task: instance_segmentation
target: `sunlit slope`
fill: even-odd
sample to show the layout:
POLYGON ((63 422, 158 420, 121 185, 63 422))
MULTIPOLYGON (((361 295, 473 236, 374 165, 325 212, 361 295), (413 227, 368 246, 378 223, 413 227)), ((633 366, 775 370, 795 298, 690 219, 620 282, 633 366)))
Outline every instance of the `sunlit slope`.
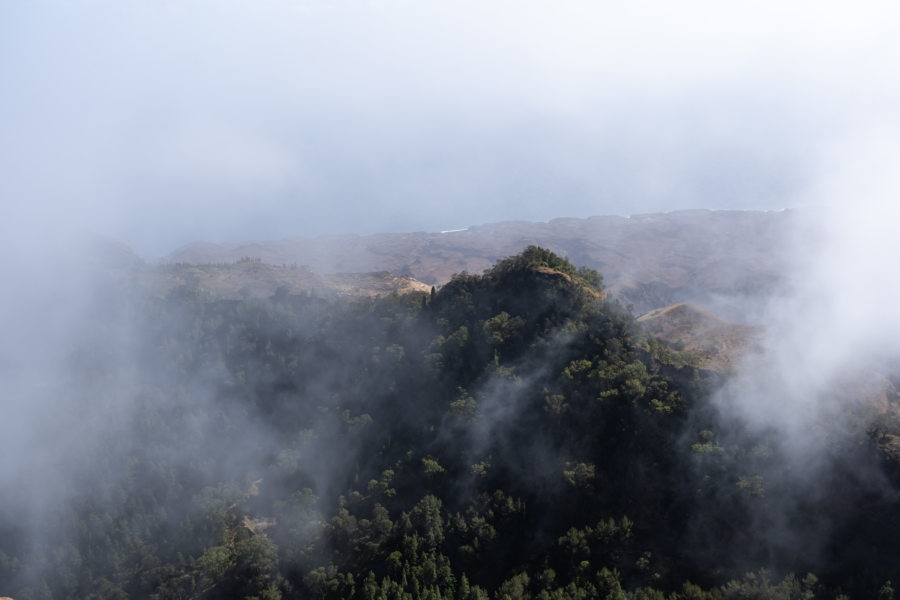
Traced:
POLYGON ((684 302, 650 311, 640 316, 637 320, 646 332, 667 343, 675 350, 687 352, 696 357, 698 367, 725 372, 733 370, 742 355, 758 343, 761 333, 759 328, 728 322, 714 313, 690 302, 684 302))
MULTIPOLYGON (((766 334, 765 327, 748 326, 729 322, 718 315, 692 303, 686 302, 652 310, 638 317, 637 322, 644 332, 673 351, 674 356, 699 368, 715 371, 725 376, 733 375, 742 369, 752 370, 759 361, 764 360, 763 339, 766 334)), ((895 386, 898 380, 895 369, 888 365, 847 364, 828 394, 831 400, 868 416, 877 415, 871 430, 880 432, 877 437, 879 445, 894 461, 900 459, 900 436, 890 432, 900 433, 900 397, 895 386)), ((759 376, 766 376, 762 370, 759 376)))

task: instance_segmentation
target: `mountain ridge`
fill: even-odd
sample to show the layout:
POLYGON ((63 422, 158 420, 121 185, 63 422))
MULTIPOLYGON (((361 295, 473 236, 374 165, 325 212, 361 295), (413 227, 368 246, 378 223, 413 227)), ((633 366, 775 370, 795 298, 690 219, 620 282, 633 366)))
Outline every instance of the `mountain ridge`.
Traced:
POLYGON ((409 276, 430 285, 441 285, 460 272, 479 273, 492 266, 498 259, 515 254, 530 245, 542 246, 581 265, 601 271, 608 292, 639 313, 689 300, 737 322, 752 322, 760 316, 765 299, 784 282, 787 268, 784 249, 796 220, 794 211, 722 211, 698 209, 693 210, 630 216, 597 216, 586 218, 559 218, 544 222, 508 221, 479 225, 442 233, 383 233, 367 235, 345 234, 219 244, 200 242, 185 245, 161 260, 165 263, 229 263, 245 258, 257 258, 270 264, 302 264, 315 273, 362 272, 387 271, 396 276, 409 276))

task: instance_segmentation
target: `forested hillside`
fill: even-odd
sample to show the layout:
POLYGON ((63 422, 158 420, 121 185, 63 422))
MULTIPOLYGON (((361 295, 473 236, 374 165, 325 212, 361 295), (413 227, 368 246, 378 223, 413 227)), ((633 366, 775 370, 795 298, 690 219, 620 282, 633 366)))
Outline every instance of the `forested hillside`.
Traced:
POLYGON ((893 419, 881 414, 877 426, 858 410, 852 435, 822 429, 832 467, 816 474, 816 494, 798 499, 786 515, 781 501, 804 472, 772 479, 787 445, 773 434, 726 435, 709 395, 723 383, 715 373, 695 369, 675 351, 647 341, 631 313, 604 295, 601 276, 540 248, 532 247, 478 275, 460 273, 438 290, 377 298, 327 298, 278 292, 268 299, 210 300, 182 287, 158 297, 141 289, 108 289, 76 347, 67 350, 68 371, 36 384, 36 392, 73 403, 93 419, 71 423, 79 435, 78 454, 57 459, 65 468, 34 471, 48 498, 36 503, 25 491, 3 490, 11 501, 0 512, 0 592, 19 600, 51 598, 284 598, 435 599, 610 598, 660 599, 894 597, 891 581, 900 585, 900 513, 891 481, 897 476, 876 441, 900 432, 893 419), (860 463, 880 472, 879 488, 861 475, 860 463), (40 479, 47 473, 65 473, 58 485, 40 479))

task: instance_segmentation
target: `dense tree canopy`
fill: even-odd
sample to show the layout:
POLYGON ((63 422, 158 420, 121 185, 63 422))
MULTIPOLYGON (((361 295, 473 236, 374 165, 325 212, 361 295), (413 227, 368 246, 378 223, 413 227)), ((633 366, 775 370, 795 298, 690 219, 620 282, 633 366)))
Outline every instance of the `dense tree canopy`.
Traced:
MULTIPOLYGON (((104 316, 73 351, 74 369, 58 382, 60 394, 82 389, 86 402, 122 403, 121 421, 100 430, 78 468, 78 486, 34 528, 22 525, 25 514, 1 513, 0 534, 0 591, 16 598, 178 598, 543 599, 598 598, 673 599, 859 597, 892 594, 900 529, 900 513, 891 503, 847 488, 839 471, 821 487, 845 494, 838 504, 808 499, 809 530, 821 522, 836 523, 817 557, 771 540, 758 517, 778 508, 772 498, 784 483, 764 481, 759 465, 779 459, 766 438, 745 447, 722 446, 707 398, 718 377, 661 357, 674 354, 642 335, 632 315, 603 294, 602 277, 540 248, 531 247, 480 275, 460 274, 432 294, 349 299, 278 294, 267 300, 217 301, 180 289, 166 297, 122 293, 108 297, 104 316), (132 326, 130 361, 122 359, 115 322, 132 326), (857 535, 867 535, 867 544, 852 544, 857 535)), ((848 452, 869 456, 872 447, 863 440, 848 452)))

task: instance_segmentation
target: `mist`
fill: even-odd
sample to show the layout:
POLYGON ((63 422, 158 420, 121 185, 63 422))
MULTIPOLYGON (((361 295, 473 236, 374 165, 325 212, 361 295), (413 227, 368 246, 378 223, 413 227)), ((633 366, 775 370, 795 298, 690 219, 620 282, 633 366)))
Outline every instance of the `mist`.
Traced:
POLYGON ((323 3, 279 0, 253 5, 241 2, 97 2, 81 5, 50 1, 3 7, 0 71, 8 91, 0 101, 5 129, 0 152, 7 170, 0 189, 12 220, 37 233, 51 222, 118 238, 151 260, 193 240, 221 242, 321 234, 443 230, 508 219, 537 220, 695 208, 778 209, 793 205, 815 179, 819 149, 854 131, 860 115, 877 114, 884 129, 896 124, 896 43, 888 4, 870 2, 850 12, 836 6, 800 2, 789 10, 770 2, 726 8, 698 0, 676 8, 646 3, 624 5, 566 2, 550 11, 533 2, 487 6, 466 2, 443 8, 398 2, 323 3))
MULTIPOLYGON (((697 417, 723 447, 770 443, 785 462, 758 467, 772 502, 751 510, 780 552, 825 543, 832 521, 794 527, 791 518, 809 504, 827 504, 818 483, 856 473, 855 487, 888 503, 897 491, 866 452, 839 454, 872 427, 860 414, 873 403, 890 402, 900 351, 900 287, 893 262, 900 253, 896 139, 899 59, 893 6, 875 2, 853 9, 807 2, 785 7, 766 2, 727 8, 711 2, 610 4, 564 2, 549 9, 537 3, 422 5, 404 2, 60 2, 49 0, 0 7, 0 160, 3 164, 0 274, 8 284, 0 301, 3 458, 0 462, 0 535, 28 550, 12 584, 41 598, 41 580, 66 561, 67 544, 81 527, 102 541, 142 508, 118 501, 151 489, 156 540, 174 557, 184 531, 202 531, 179 564, 194 565, 207 547, 228 537, 204 520, 240 506, 249 518, 271 518, 269 502, 288 490, 298 495, 277 505, 282 522, 298 521, 297 548, 313 541, 335 507, 353 504, 343 496, 375 467, 381 441, 368 420, 367 392, 373 405, 407 407, 394 415, 399 432, 423 439, 416 398, 397 398, 396 387, 430 389, 427 377, 403 379, 401 366, 424 373, 432 339, 450 339, 441 322, 416 321, 393 309, 326 296, 202 303, 186 288, 148 290, 119 275, 150 271, 156 259, 191 241, 231 242, 329 234, 449 230, 493 221, 636 214, 692 208, 764 210, 800 207, 785 282, 764 310, 765 333, 760 351, 747 356, 713 399, 714 414, 697 417), (111 266, 104 247, 122 242, 146 261, 111 266), (287 347, 291 387, 271 373, 280 368, 265 344, 287 347), (107 519, 80 524, 92 505, 105 507, 107 519), (387 331, 397 333, 396 346, 378 346, 387 331), (272 415, 283 404, 295 412, 272 415)), ((556 331, 551 344, 537 345, 494 375, 469 382, 480 420, 464 426, 441 414, 432 420, 448 427, 428 443, 435 456, 460 439, 469 444, 465 458, 509 460, 513 479, 524 490, 535 480, 560 495, 559 465, 588 464, 558 452, 557 429, 537 437, 526 453, 512 444, 526 438, 516 413, 560 391, 534 392, 566 366, 551 357, 576 351, 569 332, 556 331)), ((450 494, 460 512, 479 495, 468 483, 450 494)), ((398 472, 432 456, 405 458, 387 443, 398 472)), ((680 432, 688 445, 696 441, 689 419, 680 432)), ((391 489, 386 469, 371 487, 391 489)), ((335 548, 317 546, 311 556, 328 557, 335 548)), ((403 480, 396 488, 418 490, 419 482, 403 480)))
MULTIPOLYGON (((813 566, 827 561, 831 536, 842 527, 839 507, 855 502, 861 505, 897 502, 898 490, 878 455, 871 451, 884 428, 877 419, 889 419, 897 399, 896 376, 900 350, 896 334, 900 329, 900 317, 892 300, 899 290, 891 273, 900 248, 895 231, 899 216, 894 199, 900 189, 890 164, 897 143, 881 134, 848 139, 831 149, 815 186, 808 191, 788 247, 790 265, 784 286, 768 300, 761 345, 749 351, 714 397, 716 442, 728 451, 755 456, 738 481, 752 491, 746 505, 758 530, 766 533, 761 550, 776 571, 786 555, 802 553, 813 566)), ((733 550, 733 559, 741 563, 754 551, 744 548, 733 550)))
POLYGON ((900 190, 890 165, 896 143, 870 136, 864 140, 848 140, 824 165, 824 175, 812 191, 789 249, 791 264, 786 286, 770 300, 766 321, 768 325, 761 354, 749 357, 745 376, 764 387, 738 406, 746 418, 791 428, 804 421, 808 410, 818 412, 826 394, 846 378, 861 376, 860 370, 889 368, 900 352, 895 333, 900 325, 900 317, 892 300, 900 290, 893 272, 893 263, 900 250, 895 230, 900 214, 893 199, 900 190))

